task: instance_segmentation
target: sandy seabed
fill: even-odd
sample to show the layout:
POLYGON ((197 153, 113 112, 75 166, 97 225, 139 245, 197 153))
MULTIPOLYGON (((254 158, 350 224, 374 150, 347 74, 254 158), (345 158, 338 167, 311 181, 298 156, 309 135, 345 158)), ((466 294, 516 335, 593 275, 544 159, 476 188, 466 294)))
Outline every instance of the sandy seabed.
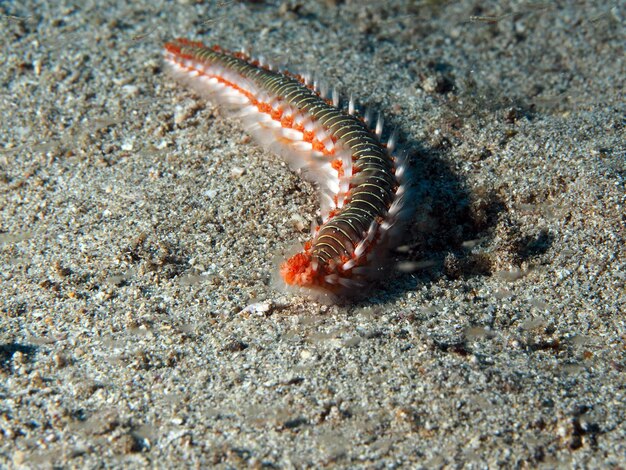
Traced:
POLYGON ((0 466, 12 468, 270 467, 430 468, 541 467, 620 468, 626 466, 625 181, 625 2, 482 2, 231 1, 46 2, 26 1, 0 3, 0 454, 0 466), (410 156, 416 212, 397 256, 401 271, 375 286, 357 303, 328 306, 275 290, 271 280, 277 253, 305 237, 317 206, 315 189, 247 138, 240 124, 163 74, 162 44, 178 35, 235 50, 244 45, 296 71, 315 70, 344 93, 381 110, 410 156))

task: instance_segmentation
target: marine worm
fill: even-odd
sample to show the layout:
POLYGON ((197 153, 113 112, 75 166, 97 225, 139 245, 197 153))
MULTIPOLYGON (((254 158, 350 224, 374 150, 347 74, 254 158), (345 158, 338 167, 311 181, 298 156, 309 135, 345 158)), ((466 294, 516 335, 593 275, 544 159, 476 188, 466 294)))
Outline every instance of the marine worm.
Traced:
POLYGON ((310 76, 275 70, 272 66, 243 52, 236 53, 184 39, 177 39, 165 44, 165 61, 173 75, 241 119, 247 130, 262 146, 284 157, 292 170, 299 172, 319 188, 321 224, 312 226, 310 240, 303 244, 300 251, 279 263, 279 273, 284 283, 317 297, 349 296, 359 292, 383 269, 389 250, 397 240, 408 211, 405 163, 401 154, 394 154, 395 135, 384 144, 381 140, 383 131, 381 117, 374 123, 369 115, 360 116, 351 98, 345 110, 340 107, 338 94, 334 91, 328 96, 310 76))

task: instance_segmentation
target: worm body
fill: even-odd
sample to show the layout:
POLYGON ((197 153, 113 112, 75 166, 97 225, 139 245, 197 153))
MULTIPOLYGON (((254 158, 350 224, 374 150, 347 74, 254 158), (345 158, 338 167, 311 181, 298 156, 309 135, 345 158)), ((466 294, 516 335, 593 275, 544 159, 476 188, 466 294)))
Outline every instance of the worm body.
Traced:
POLYGON ((174 75, 242 119, 248 131, 265 147, 283 156, 294 171, 299 171, 319 187, 321 224, 312 226, 311 240, 305 243, 302 250, 282 262, 279 269, 281 277, 287 285, 318 292, 343 295, 360 288, 380 270, 390 245, 397 237, 399 224, 406 215, 404 167, 400 157, 392 154, 394 137, 384 145, 381 141, 382 119, 371 128, 368 120, 356 115, 351 99, 347 110, 340 109, 337 93, 328 98, 309 78, 283 71, 278 71, 243 53, 230 53, 218 47, 209 48, 198 42, 178 39, 165 45, 165 60, 174 75))

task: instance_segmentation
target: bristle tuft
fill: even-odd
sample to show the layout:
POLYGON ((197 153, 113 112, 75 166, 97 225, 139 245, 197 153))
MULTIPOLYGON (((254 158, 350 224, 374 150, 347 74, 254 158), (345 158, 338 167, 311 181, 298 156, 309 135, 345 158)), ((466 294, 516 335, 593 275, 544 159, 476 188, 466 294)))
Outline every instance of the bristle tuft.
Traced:
POLYGON ((366 109, 364 116, 364 121, 367 126, 371 126, 371 125, 373 118, 373 111, 372 107, 368 105, 368 106, 366 109))
POLYGON ((383 130, 383 118, 381 113, 378 113, 377 118, 375 132, 378 138, 381 138, 383 130))
POLYGON ((387 149, 391 154, 394 150, 396 146, 398 137, 398 132, 396 128, 394 128, 387 142, 387 149))

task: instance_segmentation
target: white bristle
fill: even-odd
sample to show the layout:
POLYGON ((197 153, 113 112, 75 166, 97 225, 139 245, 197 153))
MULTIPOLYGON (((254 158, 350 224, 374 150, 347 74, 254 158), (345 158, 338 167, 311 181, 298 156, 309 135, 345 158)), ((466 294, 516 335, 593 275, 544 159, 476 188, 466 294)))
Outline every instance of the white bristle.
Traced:
POLYGON ((321 81, 320 83, 320 87, 319 92, 320 96, 325 99, 328 97, 329 92, 329 88, 328 84, 324 81, 321 81))
POLYGON ((380 138, 382 136, 383 128, 383 118, 381 113, 378 113, 375 131, 376 135, 380 138))
POLYGON ((364 122, 369 126, 372 121, 373 115, 373 110, 369 105, 366 109, 364 116, 364 122))
POLYGON ((353 268, 356 264, 356 260, 354 259, 350 259, 350 260, 346 262, 342 265, 342 269, 345 271, 353 268))
POLYGON ((354 253, 354 254, 356 258, 360 258, 369 244, 367 239, 365 239, 360 242, 359 242, 355 248, 354 253))
POLYGON ((387 142, 387 148, 389 152, 393 152, 395 148, 397 143, 398 133, 397 129, 394 129, 391 134, 387 142))
POLYGON ((405 170, 404 164, 396 167, 396 172, 395 174, 397 179, 401 179, 404 176, 405 170))
POLYGON ((366 237, 366 239, 368 243, 373 239, 377 229, 378 229, 378 224, 376 221, 372 221, 368 230, 366 237))

